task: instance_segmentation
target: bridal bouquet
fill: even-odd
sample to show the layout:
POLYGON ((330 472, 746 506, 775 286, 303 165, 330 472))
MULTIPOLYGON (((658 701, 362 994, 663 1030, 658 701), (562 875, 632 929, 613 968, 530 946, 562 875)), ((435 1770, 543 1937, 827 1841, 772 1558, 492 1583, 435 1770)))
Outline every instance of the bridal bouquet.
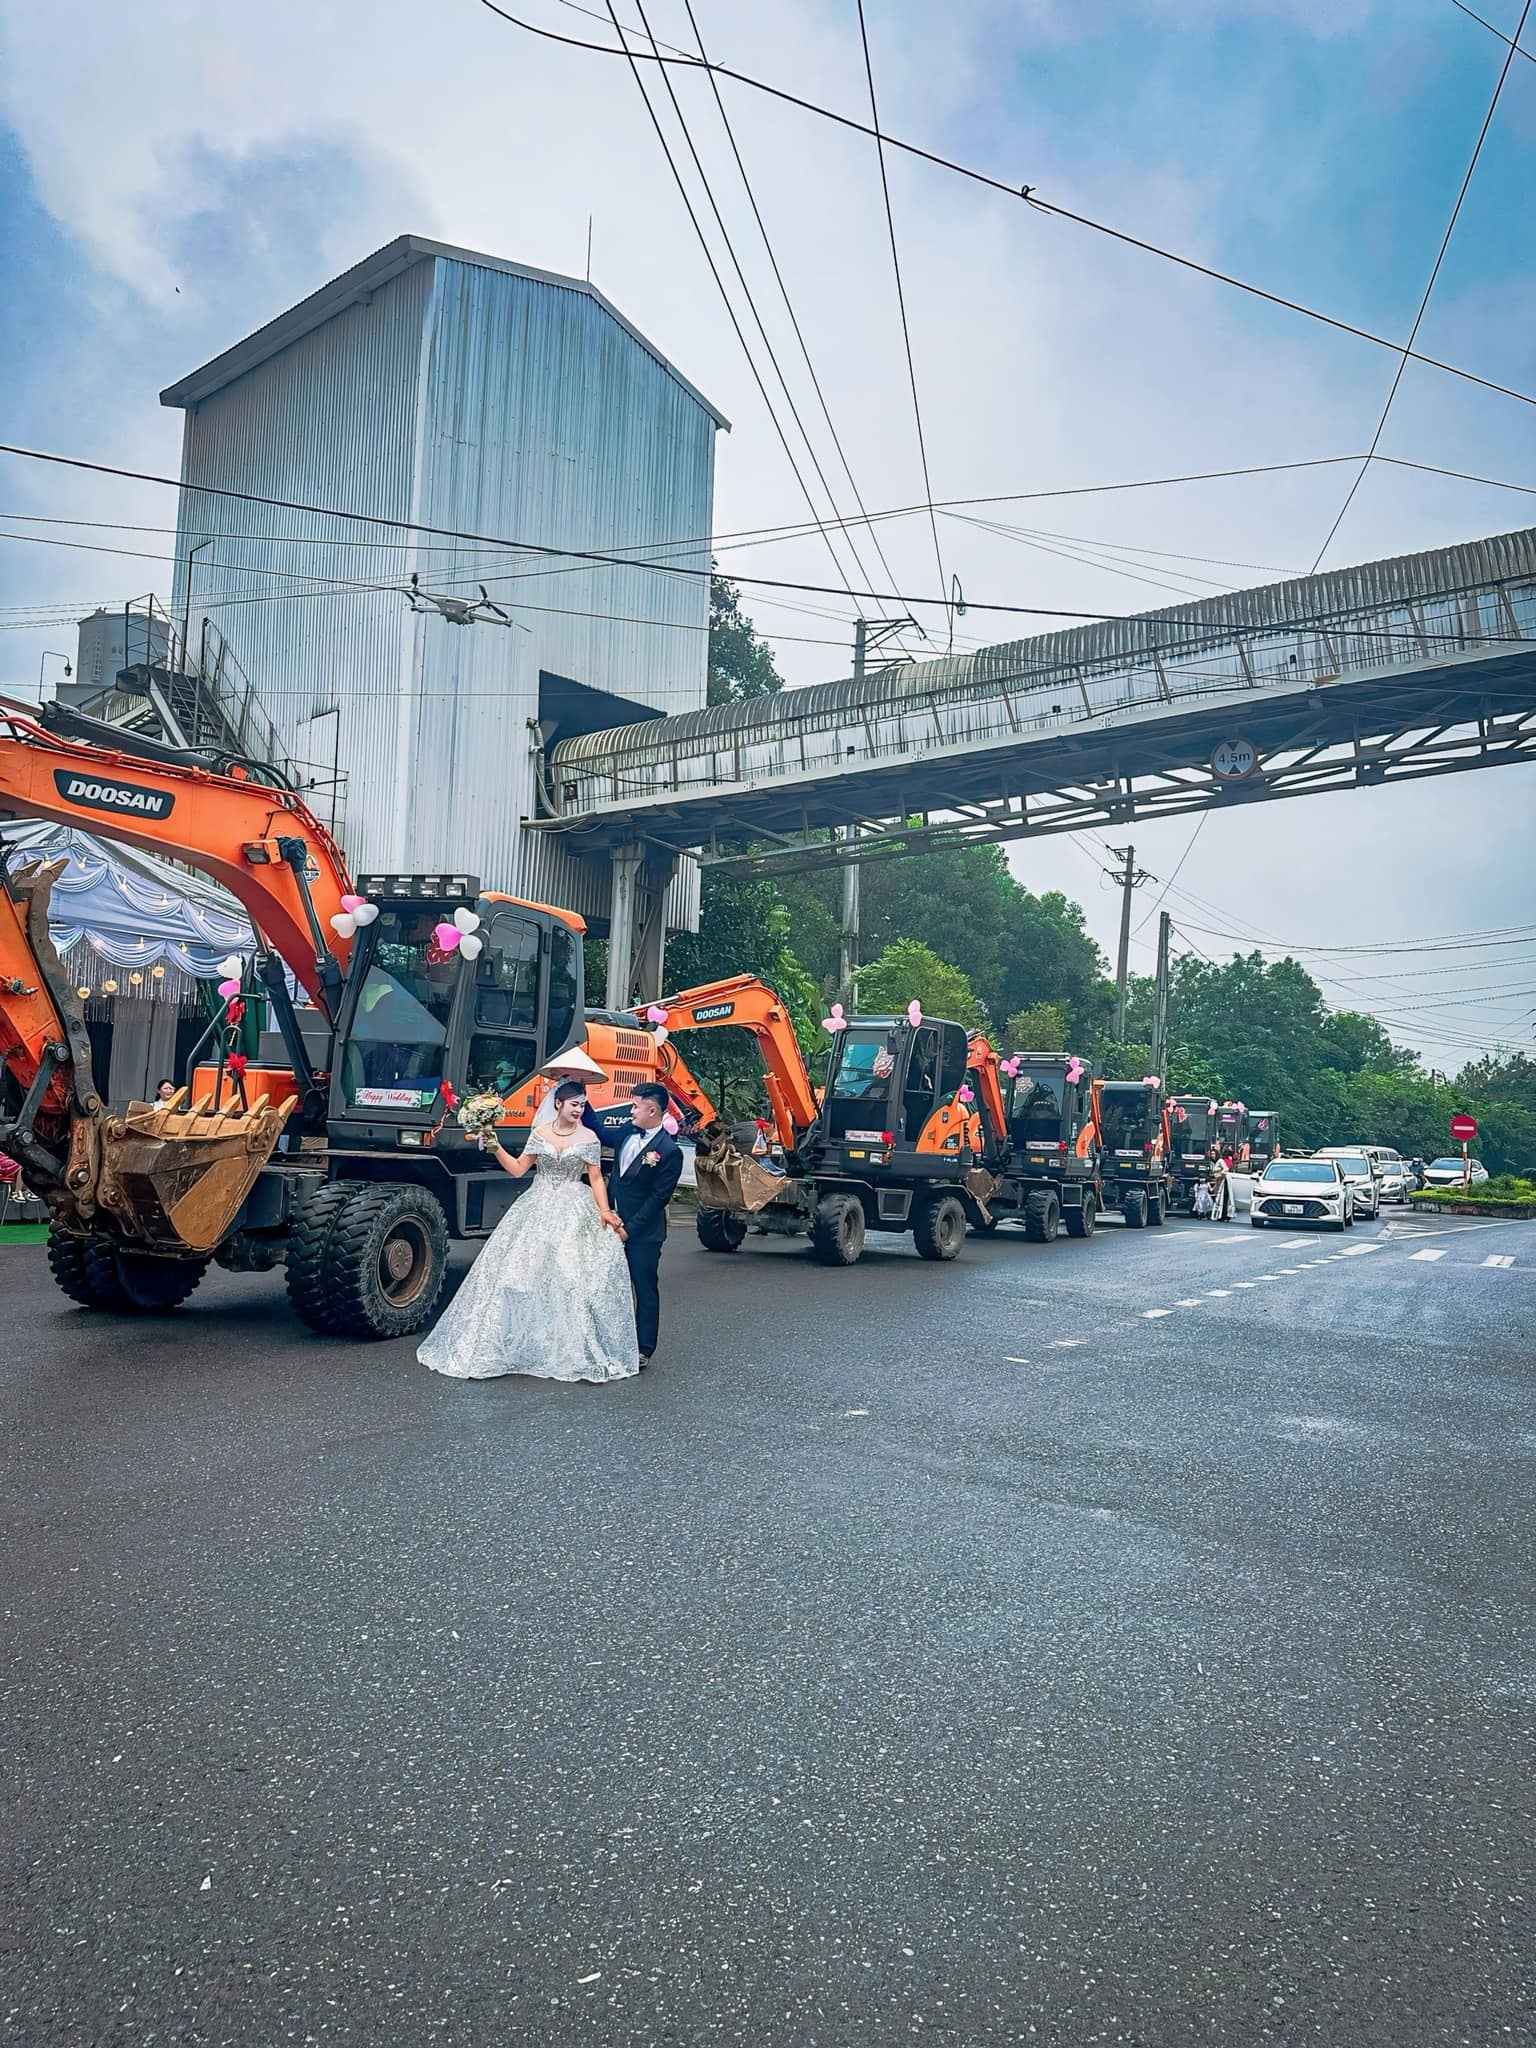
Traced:
POLYGON ((504 1112, 504 1105, 500 1097, 493 1092, 488 1091, 465 1098, 457 1107, 456 1119, 461 1128, 483 1147, 489 1135, 493 1133, 504 1112))

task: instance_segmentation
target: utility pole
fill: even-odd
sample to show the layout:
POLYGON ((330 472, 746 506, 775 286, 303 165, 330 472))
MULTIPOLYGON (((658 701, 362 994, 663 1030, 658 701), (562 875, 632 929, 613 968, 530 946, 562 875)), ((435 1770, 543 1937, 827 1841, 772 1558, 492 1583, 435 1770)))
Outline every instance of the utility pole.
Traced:
POLYGON ((1171 914, 1163 910, 1159 916, 1154 1018, 1152 1046, 1152 1070, 1161 1077, 1165 1069, 1168 1037, 1169 979, 1169 966, 1171 914))
MULTIPOLYGON (((848 860, 843 869, 843 896, 840 941, 839 990, 842 999, 851 1009, 856 1007, 857 997, 856 980, 859 962, 860 918, 860 866, 855 860, 848 860)), ((845 841, 851 843, 856 836, 856 828, 851 826, 844 830, 845 841)))
POLYGON ((1115 1041, 1125 1042, 1127 1023, 1130 923, 1134 888, 1151 877, 1136 867, 1133 845, 1122 849, 1109 849, 1123 865, 1120 871, 1110 871, 1110 879, 1121 887, 1123 893, 1119 937, 1116 982, 1117 994, 1113 1029, 1115 1041))

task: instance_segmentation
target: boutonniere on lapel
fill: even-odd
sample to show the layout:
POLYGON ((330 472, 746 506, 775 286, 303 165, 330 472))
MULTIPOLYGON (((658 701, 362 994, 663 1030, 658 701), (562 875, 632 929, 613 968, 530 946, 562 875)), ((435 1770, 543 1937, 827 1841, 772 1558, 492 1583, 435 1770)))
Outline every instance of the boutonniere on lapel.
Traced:
POLYGON ((643 1162, 646 1166, 654 1168, 660 1163, 660 1155, 657 1150, 653 1149, 644 1153, 643 1162))

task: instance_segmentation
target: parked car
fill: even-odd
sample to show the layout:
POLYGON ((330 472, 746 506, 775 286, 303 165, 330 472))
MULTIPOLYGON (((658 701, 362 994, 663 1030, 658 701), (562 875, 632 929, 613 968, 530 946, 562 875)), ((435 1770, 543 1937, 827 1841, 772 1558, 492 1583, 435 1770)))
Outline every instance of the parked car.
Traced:
POLYGON ((1379 1216, 1383 1192, 1383 1179, 1370 1150, 1363 1148, 1325 1147, 1314 1156, 1319 1159, 1332 1159, 1340 1165, 1351 1188, 1356 1215, 1365 1214, 1375 1219, 1379 1216))
POLYGON ((1378 1167, 1381 1180, 1380 1193, 1382 1201, 1395 1201, 1406 1204, 1413 1186, 1413 1179, 1407 1163, 1395 1149, 1381 1146, 1368 1145, 1361 1147, 1378 1167))
POLYGON ((1470 1173, 1462 1158, 1446 1156, 1433 1161, 1425 1168, 1424 1183, 1426 1188, 1461 1186, 1465 1178, 1472 1185, 1482 1184, 1490 1178, 1482 1162, 1474 1159, 1470 1161, 1470 1173))
POLYGON ((1271 1223, 1291 1227, 1301 1224, 1324 1224, 1342 1230, 1354 1223, 1354 1192, 1338 1160, 1313 1157, 1308 1159, 1282 1158, 1271 1162, 1254 1186, 1250 1222, 1255 1229, 1271 1223))

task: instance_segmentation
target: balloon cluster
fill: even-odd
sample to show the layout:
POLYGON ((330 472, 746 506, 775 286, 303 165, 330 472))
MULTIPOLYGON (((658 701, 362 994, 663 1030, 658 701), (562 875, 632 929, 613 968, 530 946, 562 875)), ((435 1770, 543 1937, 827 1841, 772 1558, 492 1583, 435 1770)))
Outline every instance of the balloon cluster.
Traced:
POLYGON ((365 899, 354 894, 345 894, 340 898, 342 909, 337 913, 332 915, 329 922, 334 932, 343 939, 351 939, 357 930, 371 924, 379 915, 378 907, 365 899))
POLYGON ((907 1018, 910 1026, 916 1029, 921 1023, 924 1016, 919 1000, 913 999, 907 1006, 907 1018))
POLYGON ((1019 1073, 1020 1059, 1017 1055, 1013 1057, 999 1062, 999 1070, 1015 1079, 1019 1073))
POLYGON ((484 940, 479 934, 481 920, 474 911, 461 907, 453 912, 451 921, 441 920, 434 926, 433 937, 438 951, 445 957, 457 949, 465 960, 474 961, 483 950, 484 940))

